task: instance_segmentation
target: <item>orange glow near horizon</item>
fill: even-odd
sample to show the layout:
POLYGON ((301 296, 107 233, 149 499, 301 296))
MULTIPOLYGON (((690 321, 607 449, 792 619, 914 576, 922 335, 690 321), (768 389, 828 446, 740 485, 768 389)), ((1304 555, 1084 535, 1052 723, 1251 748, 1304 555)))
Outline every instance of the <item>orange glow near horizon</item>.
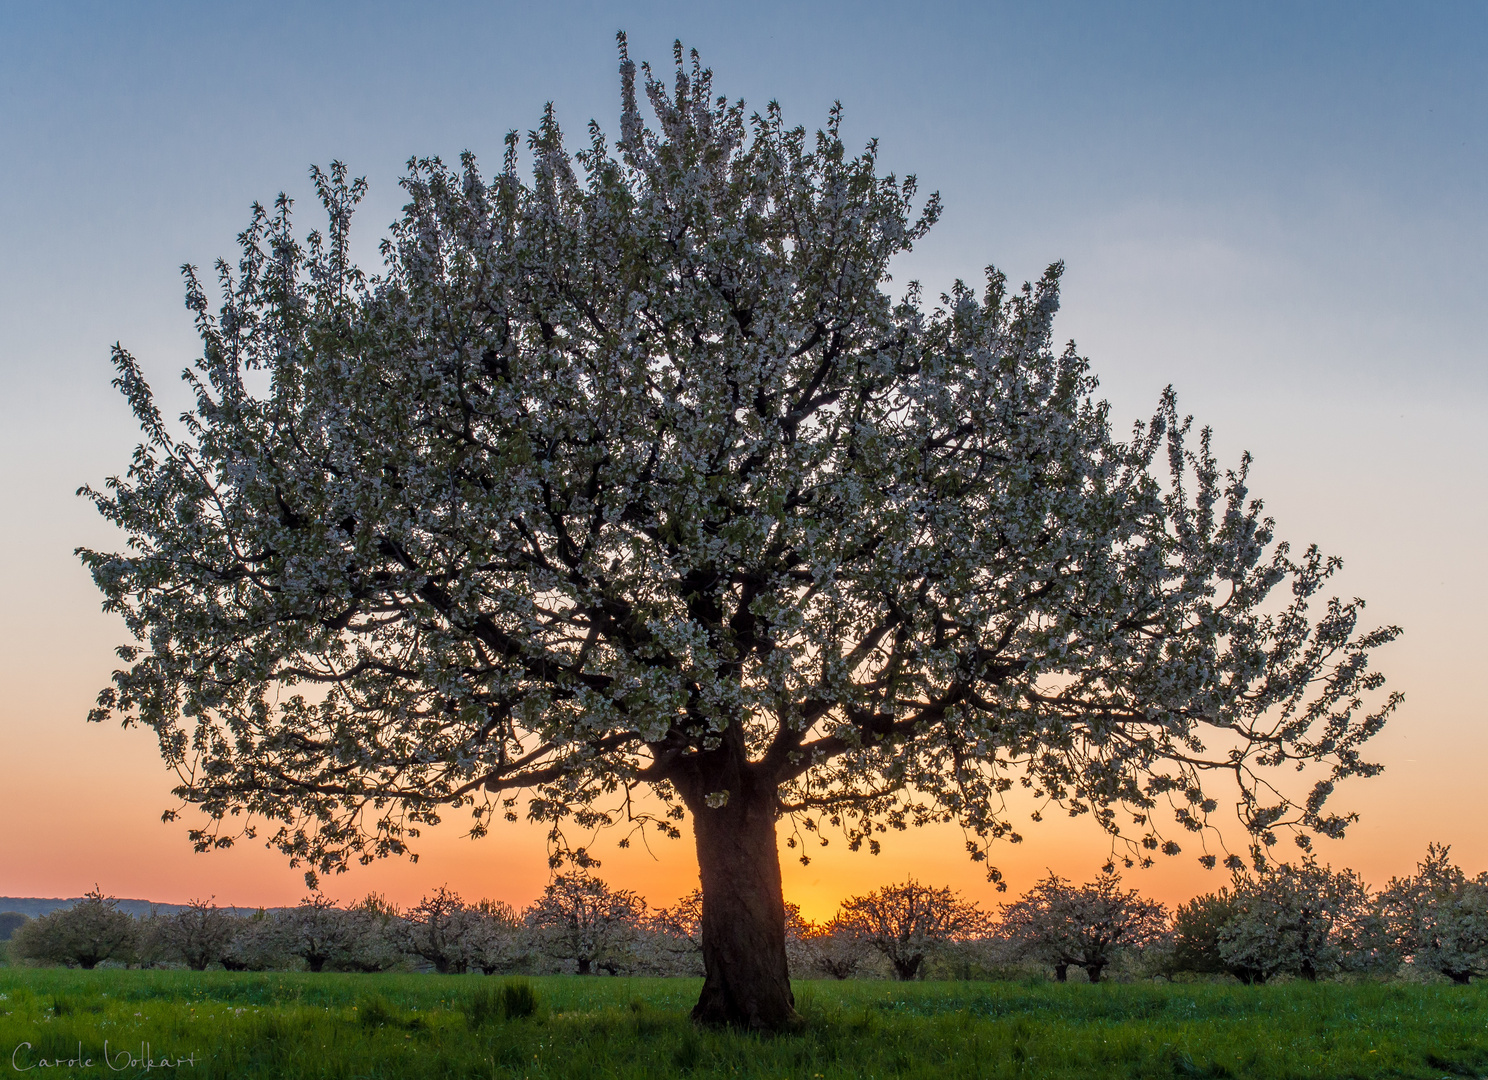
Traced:
MULTIPOLYGON (((81 722, 92 687, 75 682, 67 691, 33 703, 24 749, 7 739, 0 810, 11 825, 0 838, 0 896, 77 896, 95 884, 112 895, 173 903, 208 897, 225 906, 278 906, 296 903, 307 891, 301 872, 259 841, 243 841, 230 850, 195 855, 185 840, 186 821, 162 824, 171 777, 162 770, 151 732, 81 722)), ((812 920, 828 919, 843 898, 909 877, 955 887, 993 911, 1049 871, 1081 881, 1093 876, 1112 851, 1109 839, 1087 818, 1072 820, 1051 813, 1043 823, 1025 823, 1021 845, 1001 844, 993 854, 1010 887, 999 894, 968 856, 958 829, 937 827, 885 835, 882 855, 848 852, 839 838, 808 851, 810 865, 799 863, 800 850, 781 849, 785 893, 812 920)), ((1336 798, 1366 813, 1345 841, 1320 844, 1321 859, 1358 869, 1375 888, 1412 869, 1430 839, 1450 843, 1463 866, 1475 871, 1488 865, 1488 845, 1470 813, 1422 814, 1429 794, 1439 808, 1455 789, 1417 771, 1407 754, 1423 733, 1402 722, 1381 738, 1381 754, 1392 766, 1384 778, 1347 784, 1336 798)), ((418 861, 390 859, 324 880, 324 892, 343 903, 375 891, 406 907, 440 884, 471 898, 490 897, 521 907, 531 902, 548 879, 544 828, 528 823, 496 823, 486 839, 470 841, 458 812, 417 841, 418 861)), ((607 882, 642 893, 652 905, 666 905, 696 886, 696 866, 690 834, 679 841, 650 836, 626 849, 615 847, 618 831, 593 843, 607 882)), ((1123 873, 1127 883, 1171 905, 1226 883, 1224 871, 1206 871, 1196 864, 1196 843, 1181 855, 1123 873)), ((16 725, 18 697, 10 698, 0 721, 16 725)), ((1455 793, 1472 798, 1471 782, 1465 773, 1455 793)))
MULTIPOLYGON (((96 883, 108 894, 171 903, 212 896, 222 906, 281 906, 296 903, 307 891, 301 872, 258 842, 248 840, 226 851, 195 855, 184 839, 184 824, 161 824, 157 808, 165 801, 126 790, 121 771, 93 788, 99 800, 51 812, 45 830, 33 826, 7 836, 0 896, 77 896, 96 883)), ((1050 871, 1079 880, 1091 878, 1110 854, 1110 841, 1087 819, 1050 819, 1026 829, 1024 843, 996 848, 996 859, 1010 886, 1001 895, 986 881, 983 867, 968 858, 958 829, 934 827, 887 835, 881 855, 848 852, 840 840, 809 852, 809 866, 798 862, 799 850, 781 849, 784 892, 813 921, 828 919, 843 898, 907 878, 953 886, 993 910, 1050 871)), ((452 819, 418 841, 419 860, 389 859, 324 879, 323 891, 342 903, 376 892, 405 907, 438 885, 447 885, 469 899, 488 897, 525 907, 548 881, 545 828, 525 822, 493 826, 490 836, 473 842, 452 819)), ((605 835, 592 847, 603 862, 598 874, 614 886, 633 889, 661 907, 697 886, 696 865, 690 834, 677 841, 656 837, 620 850, 605 835)), ((1157 861, 1153 868, 1124 871, 1125 882, 1170 905, 1225 884, 1224 871, 1204 871, 1189 852, 1157 861)), ((1324 860, 1357 868, 1376 888, 1392 875, 1408 872, 1424 851, 1425 841, 1366 850, 1351 839, 1319 849, 1324 860)), ((1464 864, 1477 871, 1483 861, 1467 828, 1460 837, 1446 836, 1464 864)))
MULTIPOLYGON (((9 610, 26 616, 0 621, 0 833, 0 896, 78 896, 95 884, 112 895, 166 902, 212 897, 221 905, 275 906, 295 904, 307 892, 301 872, 257 841, 198 856, 185 839, 186 822, 161 824, 174 778, 162 768, 152 731, 86 724, 83 719, 114 665, 112 649, 125 636, 118 619, 97 615, 98 595, 59 541, 37 571, 8 595, 9 610)), ((1378 663, 1407 701, 1367 751, 1387 769, 1379 778, 1348 781, 1333 798, 1339 808, 1362 814, 1345 840, 1318 843, 1320 859, 1358 870, 1374 888, 1412 870, 1431 840, 1450 844, 1460 865, 1474 872, 1488 868, 1488 830, 1482 829, 1482 761, 1488 758, 1488 709, 1467 677, 1484 642, 1469 581, 1460 595, 1437 583, 1392 576, 1399 537, 1382 527, 1361 532, 1360 551, 1339 591, 1371 596, 1370 621, 1400 622, 1407 636, 1381 652, 1378 663)), ((1110 842, 1088 817, 1072 821, 1051 813, 1043 823, 1017 822, 1025 842, 993 849, 1009 890, 999 895, 967 856, 961 832, 948 826, 886 835, 881 856, 847 852, 840 839, 812 851, 808 867, 781 845, 784 892, 812 919, 828 918, 842 899, 912 875, 928 883, 951 885, 993 910, 1050 871, 1078 881, 1091 878, 1110 854, 1110 842)), ((341 902, 376 891, 405 906, 443 883, 471 899, 490 896, 520 907, 532 902, 549 877, 543 828, 498 822, 481 842, 467 839, 461 811, 418 841, 419 861, 387 860, 324 881, 326 893, 341 902)), ((691 838, 615 848, 618 833, 594 844, 606 881, 639 892, 655 905, 667 904, 697 885, 691 838)), ((1124 874, 1127 883, 1170 905, 1225 884, 1227 875, 1198 866, 1196 838, 1178 835, 1185 853, 1124 874)), ((108 547, 118 541, 79 509, 78 518, 51 526, 73 538, 108 547)), ((1304 502, 1298 494, 1277 516, 1296 517, 1304 502)), ((1233 828, 1226 833, 1231 848, 1244 851, 1244 838, 1233 828)))

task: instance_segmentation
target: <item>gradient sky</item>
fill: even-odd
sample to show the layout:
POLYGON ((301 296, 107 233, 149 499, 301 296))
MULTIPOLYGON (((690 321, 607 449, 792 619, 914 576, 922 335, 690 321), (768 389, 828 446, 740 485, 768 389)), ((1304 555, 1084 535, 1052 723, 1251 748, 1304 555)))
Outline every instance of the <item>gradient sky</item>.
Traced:
MULTIPOLYGON (((177 267, 231 254, 250 202, 288 190, 312 223, 307 167, 339 157, 372 183, 359 234, 365 252, 402 205, 396 181, 408 156, 475 151, 494 170, 505 131, 532 127, 549 99, 574 135, 594 116, 613 133, 619 109, 614 30, 628 29, 632 55, 666 69, 674 36, 700 49, 720 91, 759 107, 777 97, 790 120, 815 128, 840 98, 850 143, 878 136, 885 168, 914 173, 947 204, 941 224, 896 273, 936 291, 992 261, 1021 281, 1057 258, 1068 262, 1059 332, 1091 357, 1122 425, 1150 411, 1165 383, 1215 434, 1223 458, 1254 451, 1253 485, 1288 538, 1345 556, 1340 592, 1368 599, 1367 619, 1407 629, 1377 660, 1407 703, 1374 745, 1386 774, 1346 786, 1336 799, 1364 815, 1346 840, 1321 847, 1325 858, 1360 869, 1375 886, 1411 868, 1429 840, 1447 841, 1469 869, 1487 867, 1488 709, 1483 697, 1488 400, 1488 210, 1488 9, 1480 4, 1011 4, 19 3, 0 8, 0 814, 0 895, 76 895, 96 883, 118 895, 173 901, 214 894, 222 904, 284 904, 304 893, 299 874, 257 846, 199 857, 159 814, 170 802, 151 734, 83 723, 122 634, 70 552, 119 542, 73 491, 124 469, 137 433, 109 382, 108 347, 119 339, 140 358, 170 412, 185 402, 174 377, 195 353, 177 267)), ((428 838, 420 864, 383 864, 327 883, 340 899, 379 889, 406 903, 436 884, 525 904, 546 880, 542 836, 520 825, 473 844, 448 827, 428 838)), ((878 859, 828 848, 808 867, 786 864, 787 894, 821 917, 843 896, 911 873, 994 899, 953 830, 893 837, 878 859)), ((1046 823, 1000 854, 1015 892, 1049 868, 1075 878, 1093 875, 1109 846, 1088 821, 1046 823)), ((663 903, 691 886, 696 871, 688 844, 613 852, 602 873, 663 903)), ((1169 902, 1224 883, 1184 855, 1130 879, 1169 902)))

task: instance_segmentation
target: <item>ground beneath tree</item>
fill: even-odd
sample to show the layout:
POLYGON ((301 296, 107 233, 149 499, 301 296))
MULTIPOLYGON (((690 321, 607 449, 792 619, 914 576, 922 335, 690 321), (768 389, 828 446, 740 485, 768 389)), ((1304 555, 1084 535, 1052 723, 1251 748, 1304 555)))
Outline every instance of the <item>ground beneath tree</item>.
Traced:
POLYGON ((18 1069, 48 1063, 47 1075, 103 1075, 105 1043, 117 1076, 145 1076, 147 1062, 191 1060, 175 1076, 240 1078, 493 1076, 534 1078, 716 1076, 774 1078, 942 1077, 1435 1077, 1488 1075, 1488 985, 1329 984, 1246 987, 1205 984, 1136 984, 796 982, 794 995, 807 1024, 800 1033, 773 1037, 697 1028, 687 1017, 699 991, 699 980, 559 977, 532 979, 538 1010, 528 1018, 503 1017, 498 990, 511 979, 478 976, 253 974, 0 968, 0 1047, 18 1069), (66 1066, 80 1054, 94 1065, 66 1066))

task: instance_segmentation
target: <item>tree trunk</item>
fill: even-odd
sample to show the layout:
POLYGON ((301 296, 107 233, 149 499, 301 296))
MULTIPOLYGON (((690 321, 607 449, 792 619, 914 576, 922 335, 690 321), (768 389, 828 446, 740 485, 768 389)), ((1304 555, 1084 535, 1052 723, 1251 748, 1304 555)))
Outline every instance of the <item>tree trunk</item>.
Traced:
POLYGON ((776 837, 777 793, 774 785, 760 785, 747 772, 735 773, 725 805, 709 807, 705 783, 683 793, 693 814, 703 898, 701 923, 705 982, 692 1016, 696 1022, 712 1025, 731 1025, 760 1030, 783 1030, 800 1026, 790 986, 785 943, 785 912, 776 837))
POLYGON ((900 981, 913 981, 917 976, 924 959, 923 955, 915 955, 907 959, 892 961, 896 978, 900 981))
POLYGON ((576 960, 578 975, 588 975, 592 974, 591 961, 590 957, 578 957, 576 960))
POLYGON ((1067 981, 1068 963, 1059 963, 1054 965, 1055 976, 1057 981, 1062 983, 1067 981))
POLYGON ((1106 966, 1102 963, 1087 963, 1086 968, 1089 982, 1093 984, 1100 982, 1104 966, 1106 966))
POLYGON ((1471 972, 1447 972, 1447 974, 1454 984, 1463 985, 1469 985, 1471 978, 1471 972))

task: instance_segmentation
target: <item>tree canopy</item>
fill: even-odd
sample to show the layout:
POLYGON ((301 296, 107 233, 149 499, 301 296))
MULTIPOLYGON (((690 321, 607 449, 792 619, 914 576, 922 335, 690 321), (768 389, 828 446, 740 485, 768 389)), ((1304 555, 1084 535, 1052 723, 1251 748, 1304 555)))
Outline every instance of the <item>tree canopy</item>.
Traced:
POLYGON ((833 930, 845 932, 876 951, 889 961, 896 978, 906 981, 919 977, 926 960, 935 950, 953 941, 970 939, 985 932, 991 923, 986 914, 949 888, 926 886, 910 878, 902 884, 888 885, 864 895, 847 898, 833 924, 833 930))
POLYGON ((556 874, 526 917, 552 955, 574 962, 579 975, 595 974, 595 967, 613 969, 619 955, 626 952, 645 928, 647 905, 642 898, 630 890, 613 888, 591 874, 556 874))
POLYGON ((1395 948, 1422 969, 1436 971, 1464 985, 1474 978, 1488 977, 1488 870, 1471 879, 1450 859, 1450 846, 1432 843, 1413 877, 1392 879, 1380 898, 1381 907, 1394 930, 1395 948))
POLYGON ((136 920, 118 908, 116 898, 104 895, 96 886, 70 907, 59 909, 22 923, 10 937, 10 956, 15 960, 62 964, 90 970, 105 960, 130 958, 138 937, 136 920))
POLYGON ((1120 877, 1112 865, 1094 880, 1078 887, 1051 873, 1016 902, 1002 906, 1001 931, 1024 953, 1054 965, 1058 981, 1066 981, 1069 966, 1083 966, 1091 983, 1099 982, 1103 972, 1122 951, 1143 949, 1161 938, 1168 929, 1167 911, 1161 903, 1142 897, 1136 889, 1122 890, 1120 877))
POLYGON ((204 348, 186 375, 196 400, 177 427, 164 422, 136 359, 118 347, 115 377, 146 433, 126 475, 87 495, 128 537, 127 551, 80 553, 134 639, 92 716, 152 726, 184 800, 205 810, 198 846, 230 844, 236 819, 273 823, 269 841, 316 873, 399 852, 447 807, 472 814, 475 834, 522 809, 553 826, 558 856, 591 857, 563 844, 562 823, 675 829, 693 815, 706 905, 723 918, 722 880, 778 893, 778 877, 708 860, 774 860, 774 821, 790 815, 795 835, 837 828, 854 849, 907 824, 959 821, 978 859, 997 838, 1018 839, 1004 795, 1019 784, 1149 851, 1178 851, 1163 814, 1201 835, 1217 806, 1211 776, 1230 776, 1245 825, 1266 845, 1284 828, 1339 836, 1350 817, 1324 805, 1337 780, 1378 771, 1361 752, 1395 706, 1368 658, 1396 629, 1358 630, 1361 601, 1322 600, 1338 560, 1282 543, 1247 485, 1248 457, 1226 471, 1165 392, 1152 419, 1118 439, 1086 359, 1052 339, 1061 266, 1019 291, 992 269, 980 291, 958 282, 932 304, 915 282, 891 296, 889 267, 937 221, 939 199, 879 170, 875 143, 853 157, 841 140, 839 107, 817 135, 714 94, 711 73, 678 51, 671 85, 629 61, 621 44, 621 136, 612 146, 597 123, 571 154, 551 107, 525 141, 533 173, 524 181, 514 132, 499 174, 417 158, 403 181, 409 202, 382 245, 383 270, 368 275, 351 260, 350 219, 366 188, 339 164, 313 174, 329 226, 301 237, 286 197, 254 211, 236 264, 218 263, 219 309, 191 267, 186 292, 204 348), (1280 789, 1277 766, 1311 764, 1305 790, 1280 789))
POLYGON ((1217 934, 1219 955, 1228 969, 1241 974, 1246 981, 1264 981, 1279 974, 1289 974, 1312 980, 1344 970, 1395 969, 1401 958, 1370 946, 1383 944, 1383 926, 1371 916, 1368 891, 1360 875, 1349 869, 1335 871, 1310 857, 1297 864, 1279 863, 1253 876, 1236 877, 1232 912, 1217 934))

